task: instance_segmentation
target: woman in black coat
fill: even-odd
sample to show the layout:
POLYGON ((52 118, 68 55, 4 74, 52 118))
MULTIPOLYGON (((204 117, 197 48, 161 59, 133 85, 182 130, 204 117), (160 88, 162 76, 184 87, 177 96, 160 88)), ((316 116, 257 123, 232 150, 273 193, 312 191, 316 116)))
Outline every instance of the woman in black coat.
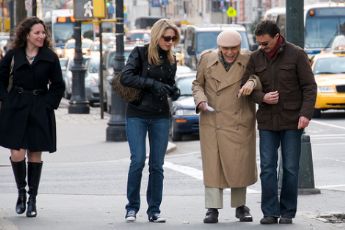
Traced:
POLYGON ((26 209, 26 184, 28 183, 29 190, 28 191, 29 196, 26 215, 28 217, 34 217, 37 215, 36 206, 36 197, 40 179, 42 164, 41 155, 43 151, 56 152, 56 129, 54 111, 58 107, 64 91, 65 87, 58 57, 51 48, 51 44, 46 27, 43 21, 36 17, 30 17, 21 22, 16 29, 16 35, 13 45, 13 49, 7 52, 0 64, 0 100, 2 104, 0 112, 0 145, 6 148, 10 149, 11 157, 10 158, 18 190, 18 199, 16 205, 16 212, 20 214, 24 213, 26 209), (10 71, 13 73, 12 87, 8 91, 10 71), (26 155, 28 159, 27 182, 26 181, 26 155))

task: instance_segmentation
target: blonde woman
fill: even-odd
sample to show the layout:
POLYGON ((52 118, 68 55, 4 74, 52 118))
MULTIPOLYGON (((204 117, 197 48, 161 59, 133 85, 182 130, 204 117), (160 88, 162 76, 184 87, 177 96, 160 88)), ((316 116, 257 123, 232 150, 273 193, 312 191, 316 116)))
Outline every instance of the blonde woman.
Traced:
POLYGON ((174 45, 178 44, 180 37, 178 29, 170 20, 165 19, 161 19, 154 24, 151 30, 151 38, 150 43, 142 47, 137 47, 133 49, 122 72, 121 83, 126 86, 137 88, 142 90, 140 99, 128 104, 126 116, 126 131, 131 154, 127 185, 127 196, 128 202, 126 206, 126 222, 132 222, 136 220, 136 215, 140 208, 140 188, 142 175, 142 171, 145 165, 146 153, 146 135, 148 135, 150 149, 149 160, 149 179, 147 189, 146 197, 148 205, 147 213, 149 222, 162 223, 166 221, 160 214, 160 205, 162 200, 163 182, 163 164, 168 142, 170 112, 167 98, 170 97, 174 100, 179 96, 179 91, 175 86, 176 61, 173 52, 174 45))

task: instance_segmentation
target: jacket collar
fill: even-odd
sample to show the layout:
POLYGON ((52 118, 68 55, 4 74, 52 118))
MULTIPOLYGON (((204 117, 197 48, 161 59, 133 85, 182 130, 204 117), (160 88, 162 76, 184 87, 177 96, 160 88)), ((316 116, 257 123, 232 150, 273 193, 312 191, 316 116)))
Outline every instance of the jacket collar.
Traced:
MULTIPOLYGON (((213 51, 208 60, 207 67, 208 68, 217 63, 217 62, 221 62, 219 60, 218 52, 220 52, 217 50, 215 51, 213 51)), ((236 65, 236 64, 241 66, 245 66, 247 61, 246 60, 243 55, 240 54, 242 53, 240 53, 235 61, 232 65, 232 66, 236 65)))
POLYGON ((230 74, 227 74, 222 63, 219 60, 218 51, 213 51, 211 55, 209 57, 207 65, 207 69, 216 64, 217 64, 221 65, 224 70, 224 74, 212 74, 212 78, 216 80, 219 84, 218 88, 217 86, 217 91, 221 90, 237 82, 241 79, 242 75, 238 73, 242 73, 241 72, 237 72, 236 74, 231 74, 232 69, 234 72, 238 68, 244 69, 246 66, 247 60, 244 55, 240 53, 235 61, 232 65, 229 71, 230 74))
MULTIPOLYGON (((33 64, 41 60, 50 62, 54 62, 54 56, 50 54, 53 52, 50 48, 43 47, 39 49, 37 56, 36 56, 34 61, 33 64)), ((15 60, 15 64, 16 68, 17 68, 23 65, 29 64, 29 62, 27 60, 25 52, 25 48, 19 48, 14 51, 15 60)))

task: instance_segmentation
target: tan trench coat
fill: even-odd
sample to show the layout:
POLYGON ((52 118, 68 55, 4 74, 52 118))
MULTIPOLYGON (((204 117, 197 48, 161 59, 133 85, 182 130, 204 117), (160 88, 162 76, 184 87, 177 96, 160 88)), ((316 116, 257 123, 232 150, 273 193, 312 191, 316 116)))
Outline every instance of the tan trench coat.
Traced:
POLYGON ((214 108, 215 112, 201 112, 200 117, 200 138, 203 168, 204 184, 207 187, 221 188, 238 187, 244 187, 253 184, 257 181, 256 152, 255 106, 248 96, 236 97, 241 85, 241 79, 250 56, 240 54, 227 73, 225 69, 218 59, 218 51, 214 51, 210 51, 202 55, 197 71, 197 76, 193 83, 193 94, 196 106, 203 101, 207 101, 208 105, 214 108))

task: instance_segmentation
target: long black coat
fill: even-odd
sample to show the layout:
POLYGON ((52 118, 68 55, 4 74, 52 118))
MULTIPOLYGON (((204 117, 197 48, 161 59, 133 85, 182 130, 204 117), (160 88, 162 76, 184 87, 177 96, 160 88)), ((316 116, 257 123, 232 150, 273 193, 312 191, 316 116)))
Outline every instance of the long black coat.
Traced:
POLYGON ((32 151, 43 151, 56 152, 56 127, 54 109, 58 108, 61 99, 65 88, 58 56, 50 48, 41 48, 31 65, 27 60, 24 48, 9 51, 0 63, 0 98, 2 105, 0 112, 0 145, 6 148, 15 149, 23 148, 32 151), (11 61, 14 54, 14 65, 13 69, 14 73, 13 82, 13 86, 10 92, 6 92, 10 71, 11 61), (39 95, 33 95, 32 90, 36 89, 43 90, 39 95), (20 93, 19 87, 23 88, 25 92, 20 93))

